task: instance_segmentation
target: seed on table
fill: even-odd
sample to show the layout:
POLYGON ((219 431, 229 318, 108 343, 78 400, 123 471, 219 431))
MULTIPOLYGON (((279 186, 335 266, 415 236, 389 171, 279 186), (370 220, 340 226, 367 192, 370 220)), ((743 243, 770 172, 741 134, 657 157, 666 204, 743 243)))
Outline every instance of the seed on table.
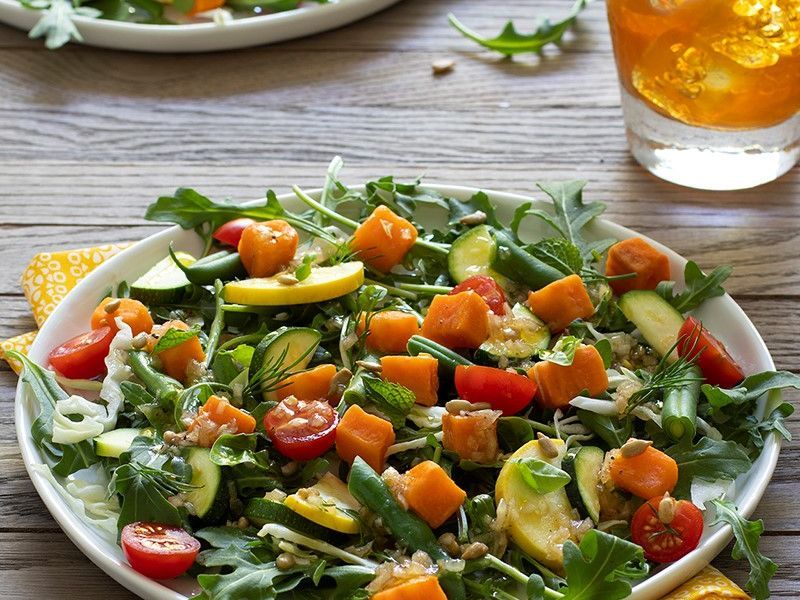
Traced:
POLYGON ((438 58, 433 61, 431 65, 432 71, 434 75, 442 75, 448 73, 452 71, 455 65, 455 60, 448 58, 438 58))
POLYGON ((652 446, 652 441, 648 440, 643 440, 635 438, 630 438, 620 449, 623 456, 627 458, 632 458, 645 452, 648 447, 652 446))
POLYGON ((121 299, 118 298, 111 301, 104 306, 104 311, 109 314, 117 311, 120 307, 121 303, 121 299))

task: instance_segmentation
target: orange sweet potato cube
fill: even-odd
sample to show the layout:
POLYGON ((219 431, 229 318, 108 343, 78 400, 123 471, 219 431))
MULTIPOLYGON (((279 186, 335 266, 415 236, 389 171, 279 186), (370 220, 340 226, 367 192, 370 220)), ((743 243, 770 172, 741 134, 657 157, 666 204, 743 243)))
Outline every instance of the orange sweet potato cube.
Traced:
POLYGON ((405 473, 404 480, 404 496, 410 509, 416 513, 433 528, 439 527, 456 512, 466 498, 466 494, 437 463, 429 460, 418 464, 405 473))
POLYGON ((452 295, 437 295, 433 299, 423 322, 421 335, 451 349, 455 348, 476 349, 489 337, 489 307, 480 295, 470 290, 452 295))
POLYGON ((581 278, 574 274, 556 281, 528 295, 528 304, 535 315, 546 322, 552 332, 562 331, 574 320, 578 318, 589 318, 594 312, 594 307, 581 278))
POLYGON ((366 263, 375 269, 382 272, 388 272, 396 265, 402 262, 408 252, 417 240, 418 232, 412 223, 396 214, 386 206, 382 205, 374 209, 372 213, 364 222, 359 225, 350 242, 350 249, 357 253, 357 259, 366 263))

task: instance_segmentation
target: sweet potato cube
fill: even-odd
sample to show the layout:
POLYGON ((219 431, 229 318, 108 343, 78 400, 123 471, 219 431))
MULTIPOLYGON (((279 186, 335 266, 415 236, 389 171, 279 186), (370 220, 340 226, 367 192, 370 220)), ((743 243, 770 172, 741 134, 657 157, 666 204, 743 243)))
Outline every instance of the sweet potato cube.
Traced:
POLYGON ((566 407, 572 399, 584 392, 591 396, 597 396, 603 393, 608 386, 608 379, 603 360, 598 351, 592 346, 581 346, 576 350, 573 362, 568 367, 545 361, 537 363, 528 371, 528 375, 535 380, 538 386, 538 394, 542 405, 553 409, 566 407))
POLYGON ((332 364, 323 364, 308 370, 290 375, 280 383, 280 388, 276 390, 276 396, 279 401, 291 395, 295 396, 299 400, 307 401, 326 400, 330 391, 331 383, 337 372, 336 366, 332 364))
POLYGON ((369 324, 366 342, 367 347, 379 353, 397 354, 406 352, 406 346, 410 337, 419 333, 420 327, 416 316, 410 313, 394 310, 386 310, 371 314, 368 320, 366 315, 362 315, 358 327, 359 334, 364 332, 369 324))
POLYGON ((339 457, 346 462, 352 463, 357 455, 365 461, 378 473, 383 471, 387 449, 395 442, 395 434, 391 423, 375 415, 369 414, 357 405, 352 405, 345 413, 336 429, 336 450, 339 457))
POLYGON ((574 274, 556 281, 528 295, 528 303, 534 314, 546 322, 552 332, 561 332, 574 320, 578 318, 589 318, 594 312, 594 307, 581 278, 574 274))
POLYGON ((404 480, 404 496, 410 509, 416 513, 433 528, 439 527, 456 512, 466 498, 466 494, 437 463, 429 460, 418 464, 405 473, 404 480))
POLYGON ((447 600, 447 597, 440 585, 438 578, 434 575, 430 575, 408 580, 395 586, 385 589, 371 596, 371 600, 447 600))
POLYGON ((350 249, 357 253, 357 259, 363 261, 378 271, 387 272, 403 261, 407 253, 417 240, 418 232, 412 223, 396 214, 386 206, 382 205, 374 209, 372 213, 364 222, 359 225, 350 242, 350 249))
POLYGON ((452 349, 457 348, 476 349, 489 337, 489 307, 482 297, 473 291, 469 290, 453 295, 438 295, 434 297, 423 322, 422 329, 422 336, 452 349))
POLYGON ((671 280, 670 266, 668 257, 641 238, 629 238, 615 244, 609 249, 605 269, 606 275, 610 277, 634 273, 636 277, 628 279, 611 280, 610 285, 618 296, 632 290, 654 290, 660 281, 671 280))
POLYGON ((426 406, 432 406, 437 403, 439 382, 438 377, 438 360, 427 353, 422 353, 417 356, 384 356, 379 360, 382 367, 382 378, 387 381, 399 384, 411 390, 415 395, 417 403, 426 406))

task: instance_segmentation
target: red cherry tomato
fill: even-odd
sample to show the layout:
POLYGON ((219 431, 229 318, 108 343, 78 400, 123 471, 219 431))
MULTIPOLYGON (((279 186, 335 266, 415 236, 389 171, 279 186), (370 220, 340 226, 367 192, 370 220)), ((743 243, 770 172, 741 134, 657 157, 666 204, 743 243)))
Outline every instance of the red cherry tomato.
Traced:
POLYGON ((155 523, 135 522, 127 525, 123 528, 121 536, 121 545, 126 558, 133 569, 146 576, 155 579, 170 579, 180 576, 192 566, 201 547, 200 542, 180 527, 155 523))
POLYGON ((237 248, 242 235, 244 228, 257 221, 249 218, 238 218, 223 224, 214 231, 213 238, 222 243, 237 248))
POLYGON ((79 335, 53 349, 49 355, 49 362, 56 371, 63 376, 72 379, 90 379, 105 373, 106 369, 104 360, 108 354, 110 345, 115 335, 116 331, 107 326, 104 326, 79 335))
POLYGON ((498 315, 505 315, 505 306, 506 300, 504 292, 497 282, 491 277, 483 275, 476 275, 468 278, 454 287, 450 293, 451 295, 470 290, 474 291, 481 296, 493 312, 498 315))
POLYGON ((506 415, 512 415, 518 413, 531 403, 537 391, 537 385, 533 380, 526 376, 496 368, 474 365, 470 366, 458 365, 455 371, 455 386, 460 398, 473 403, 484 402, 491 404, 492 408, 500 410, 506 415))
POLYGON ((338 414, 328 403, 320 400, 308 401, 298 400, 292 395, 283 400, 264 416, 264 427, 276 449, 283 455, 294 460, 306 461, 320 456, 330 449, 335 441, 335 434, 339 419, 338 414))
POLYGON ((686 320, 680 330, 678 337, 678 354, 682 357, 695 357, 696 363, 708 383, 725 388, 731 388, 740 383, 744 378, 744 373, 740 367, 727 351, 724 345, 706 330, 700 321, 690 316, 686 320))
POLYGON ((674 500, 674 518, 666 525, 659 517, 659 505, 663 497, 659 496, 649 500, 636 511, 631 522, 631 535, 634 542, 642 547, 646 558, 659 563, 673 562, 683 557, 697 547, 703 530, 703 517, 700 509, 687 500, 674 500))

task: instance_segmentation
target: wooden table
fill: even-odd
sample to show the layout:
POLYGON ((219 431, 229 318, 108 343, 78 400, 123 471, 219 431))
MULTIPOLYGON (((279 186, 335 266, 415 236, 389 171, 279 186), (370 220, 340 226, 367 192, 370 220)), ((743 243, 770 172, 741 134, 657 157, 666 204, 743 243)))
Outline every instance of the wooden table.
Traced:
MULTIPOLYGON (((586 178, 590 198, 608 202, 608 217, 650 235, 708 268, 724 262, 736 266, 728 288, 762 333, 780 369, 800 369, 800 346, 794 339, 800 329, 800 168, 766 187, 735 193, 704 193, 673 186, 647 175, 628 155, 603 5, 590 6, 562 51, 548 52, 540 59, 509 62, 481 52, 447 26, 449 10, 478 30, 493 34, 512 16, 524 30, 536 15, 560 16, 568 9, 565 0, 404 1, 381 14, 341 30, 275 46, 212 55, 166 56, 124 53, 70 46, 53 53, 11 28, 0 27, 0 293, 0 339, 28 331, 34 326, 19 286, 19 274, 35 252, 144 238, 162 227, 142 221, 145 205, 180 185, 193 186, 212 197, 258 198, 268 186, 285 192, 290 184, 319 185, 330 157, 340 153, 348 162, 344 177, 351 183, 390 173, 409 178, 425 172, 431 180, 528 193, 539 178, 586 178), (454 73, 433 78, 430 62, 442 56, 456 59, 454 73)), ((0 374, 0 599, 133 598, 76 550, 45 509, 27 477, 18 452, 13 417, 15 376, 3 363, 0 374)), ((800 482, 795 474, 800 444, 786 443, 775 476, 758 509, 768 531, 761 545, 781 566, 772 586, 777 597, 800 598, 800 482)), ((746 578, 744 567, 729 560, 729 548, 714 563, 742 584, 746 578)), ((800 431, 797 417, 789 423, 796 437, 800 431)))

